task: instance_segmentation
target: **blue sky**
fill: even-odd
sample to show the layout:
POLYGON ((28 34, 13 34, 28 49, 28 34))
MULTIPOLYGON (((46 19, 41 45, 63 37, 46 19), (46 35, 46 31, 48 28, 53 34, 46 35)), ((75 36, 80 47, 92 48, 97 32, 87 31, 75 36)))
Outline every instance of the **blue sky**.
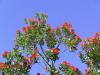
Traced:
MULTIPOLYGON (((35 13, 40 12, 45 12, 49 15, 48 22, 49 23, 54 27, 59 25, 60 26, 66 21, 71 23, 78 34, 83 38, 89 37, 94 35, 95 32, 100 31, 100 0, 0 0, 0 52, 1 50, 0 54, 1 54, 6 50, 12 50, 13 46, 14 46, 14 42, 13 42, 16 36, 15 33, 17 29, 21 29, 23 26, 27 26, 24 23, 24 18, 30 18, 34 17, 35 13)), ((76 66, 83 72, 86 67, 86 65, 82 63, 81 63, 80 59, 76 56, 74 55, 78 55, 76 53, 66 54, 65 60, 67 60, 72 63, 72 64, 76 66)), ((36 68, 36 70, 33 68, 32 67, 31 73, 33 72, 35 73, 30 75, 35 75, 36 71, 41 70, 38 68, 36 68)), ((4 58, 3 60, 1 56, 0 58, 0 61, 4 61, 4 58)))

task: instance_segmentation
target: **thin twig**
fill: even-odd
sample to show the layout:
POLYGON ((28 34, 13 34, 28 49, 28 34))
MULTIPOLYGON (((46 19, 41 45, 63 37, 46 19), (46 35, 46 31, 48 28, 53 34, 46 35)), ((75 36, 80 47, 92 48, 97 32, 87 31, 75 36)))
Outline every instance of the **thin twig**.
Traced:
POLYGON ((57 48, 60 46, 61 42, 61 38, 59 38, 60 40, 58 43, 57 48))
POLYGON ((51 65, 47 62, 49 61, 46 61, 44 57, 43 57, 41 53, 38 52, 38 53, 42 58, 48 65, 51 69, 51 65))

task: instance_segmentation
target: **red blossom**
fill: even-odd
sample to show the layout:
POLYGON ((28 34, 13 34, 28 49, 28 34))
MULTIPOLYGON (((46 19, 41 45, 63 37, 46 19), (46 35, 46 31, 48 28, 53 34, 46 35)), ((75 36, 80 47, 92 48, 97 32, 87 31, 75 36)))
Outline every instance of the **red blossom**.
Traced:
POLYGON ((81 36, 76 35, 76 36, 80 43, 82 40, 80 37, 81 36))
POLYGON ((82 43, 81 46, 83 49, 87 44, 86 43, 82 43))
POLYGON ((54 31, 53 27, 51 30, 50 28, 47 32, 53 33, 54 31))
POLYGON ((78 75, 75 71, 74 74, 74 75, 78 75))
POLYGON ((16 30, 16 33, 19 34, 20 32, 20 30, 16 30))
POLYGON ((4 63, 0 62, 0 69, 5 69, 9 68, 9 65, 8 65, 4 63))
POLYGON ((89 42, 93 42, 94 38, 95 37, 90 37, 92 38, 87 38, 89 42))
POLYGON ((62 64, 66 66, 69 66, 71 64, 69 62, 63 61, 62 64))
POLYGON ((27 32, 28 34, 29 30, 34 30, 36 28, 32 25, 28 25, 30 26, 24 27, 22 29, 26 34, 27 32))
POLYGON ((5 51, 2 55, 3 57, 7 57, 6 56, 11 54, 11 52, 7 51, 5 51))
POLYGON ((66 22, 65 22, 62 27, 69 31, 70 33, 74 33, 72 26, 72 25, 66 22))
POLYGON ((61 51, 57 48, 52 48, 51 51, 52 52, 56 54, 59 54, 60 52, 61 51))
POLYGON ((74 71, 75 73, 78 69, 74 66, 70 65, 70 69, 71 67, 74 71))
POLYGON ((72 27, 72 25, 71 25, 66 22, 63 24, 63 27, 67 29, 71 29, 72 27))
POLYGON ((29 31, 29 27, 23 27, 22 30, 26 33, 30 32, 29 31))
POLYGON ((62 65, 69 66, 72 70, 73 68, 74 74, 75 75, 77 75, 76 72, 78 69, 74 66, 73 66, 68 62, 64 61, 63 60, 62 65))
POLYGON ((33 53, 35 54, 32 54, 30 58, 33 59, 31 58, 37 59, 38 58, 38 54, 37 53, 33 53))
POLYGON ((36 19, 32 18, 31 17, 30 22, 35 22, 35 20, 36 19))
POLYGON ((99 33, 100 32, 96 33, 96 35, 92 37, 88 38, 87 39, 90 45, 91 44, 100 44, 100 38, 99 33))
POLYGON ((36 28, 32 25, 29 25, 29 29, 33 30, 34 29, 36 28))

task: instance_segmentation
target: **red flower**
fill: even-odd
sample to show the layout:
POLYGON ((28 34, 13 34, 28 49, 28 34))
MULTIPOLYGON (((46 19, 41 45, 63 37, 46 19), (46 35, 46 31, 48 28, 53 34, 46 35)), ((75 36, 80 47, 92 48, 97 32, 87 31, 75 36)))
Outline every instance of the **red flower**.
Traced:
POLYGON ((32 18, 31 17, 30 22, 35 22, 35 20, 36 19, 32 18))
POLYGON ((94 36, 86 39, 88 40, 91 44, 93 44, 94 40, 96 37, 97 36, 94 36))
POLYGON ((29 27, 23 27, 22 30, 26 33, 30 32, 29 31, 29 27))
POLYGON ((69 31, 70 33, 74 33, 74 31, 71 24, 70 24, 66 22, 65 22, 62 27, 69 31))
POLYGON ((84 43, 80 45, 82 46, 80 47, 84 48, 86 45, 86 43, 84 43))
POLYGON ((53 27, 52 29, 51 29, 47 31, 53 33, 54 31, 53 27))
POLYGON ((76 35, 76 36, 80 43, 82 40, 80 37, 81 36, 76 35))
POLYGON ((36 28, 32 25, 29 25, 29 29, 33 30, 34 29, 36 28))
POLYGON ((4 63, 0 62, 0 69, 5 69, 9 68, 9 65, 8 65, 4 63))
POLYGON ((35 58, 34 59, 38 58, 38 54, 37 53, 33 53, 35 54, 32 54, 31 58, 35 58))
POLYGON ((61 51, 57 48, 52 48, 51 51, 52 52, 56 54, 59 54, 60 52, 61 51))
POLYGON ((5 51, 2 55, 3 57, 7 57, 6 56, 11 54, 11 52, 5 51))
POLYGON ((71 25, 66 22, 63 24, 63 27, 67 29, 71 29, 72 27, 72 25, 71 25))
POLYGON ((20 30, 16 30, 16 33, 19 34, 20 32, 20 30))
POLYGON ((78 69, 74 66, 73 66, 68 62, 64 61, 63 60, 62 65, 69 66, 70 68, 74 70, 75 73, 78 69))
POLYGON ((63 61, 62 64, 66 66, 69 66, 71 64, 69 62, 63 61))
POLYGON ((78 75, 75 71, 74 74, 74 75, 78 75))
POLYGON ((28 33, 30 29, 31 30, 35 29, 36 28, 32 25, 28 25, 30 26, 24 27, 21 29, 26 33, 28 33))
POLYGON ((76 72, 78 69, 74 66, 70 66, 70 68, 71 68, 76 72))

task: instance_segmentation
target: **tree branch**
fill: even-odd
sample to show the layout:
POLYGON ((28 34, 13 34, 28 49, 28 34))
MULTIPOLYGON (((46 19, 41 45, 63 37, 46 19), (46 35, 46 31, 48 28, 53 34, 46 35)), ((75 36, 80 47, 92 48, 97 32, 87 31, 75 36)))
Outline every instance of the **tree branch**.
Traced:
POLYGON ((46 61, 46 60, 41 53, 38 52, 38 53, 47 64, 51 69, 51 65, 47 62, 49 61, 46 61))

